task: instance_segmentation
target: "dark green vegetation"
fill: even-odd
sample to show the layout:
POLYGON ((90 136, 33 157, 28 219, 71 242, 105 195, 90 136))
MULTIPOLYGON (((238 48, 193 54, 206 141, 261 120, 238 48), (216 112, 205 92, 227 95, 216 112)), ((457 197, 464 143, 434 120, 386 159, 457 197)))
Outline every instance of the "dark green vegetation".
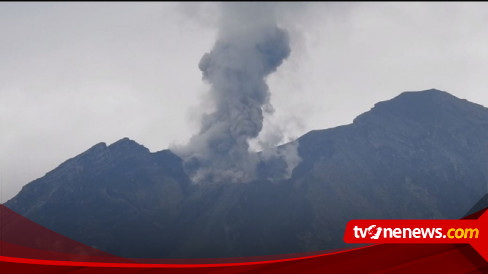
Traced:
POLYGON ((108 146, 103 143, 98 144, 24 187, 16 197, 7 202, 6 206, 40 224, 71 238, 120 256, 168 258, 185 257, 222 257, 276 254, 331 249, 345 246, 342 240, 345 226, 350 219, 379 218, 460 218, 486 193, 488 182, 488 109, 437 90, 406 92, 391 100, 379 103, 371 110, 357 117, 352 124, 330 129, 311 131, 298 139, 301 162, 295 169, 291 179, 277 182, 261 179, 251 183, 194 185, 184 172, 181 159, 168 150, 152 153, 142 146, 126 138, 108 146))

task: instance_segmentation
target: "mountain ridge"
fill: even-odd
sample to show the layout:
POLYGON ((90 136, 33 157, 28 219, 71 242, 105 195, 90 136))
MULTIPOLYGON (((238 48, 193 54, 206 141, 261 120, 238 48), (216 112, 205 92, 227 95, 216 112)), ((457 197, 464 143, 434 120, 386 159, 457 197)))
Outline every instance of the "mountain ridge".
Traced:
POLYGON ((275 182, 263 177, 249 183, 194 184, 185 172, 182 159, 169 150, 153 152, 132 140, 124 138, 110 145, 99 143, 25 186, 17 196, 7 202, 6 206, 42 225, 71 238, 119 256, 136 257, 192 258, 250 256, 302 252, 345 247, 342 241, 345 225, 349 219, 404 218, 460 218, 485 194, 488 181, 488 109, 438 90, 433 89, 419 92, 405 92, 390 100, 377 103, 371 110, 360 115, 350 124, 328 129, 311 131, 285 146, 298 142, 298 152, 302 160, 292 172, 291 178, 275 182))

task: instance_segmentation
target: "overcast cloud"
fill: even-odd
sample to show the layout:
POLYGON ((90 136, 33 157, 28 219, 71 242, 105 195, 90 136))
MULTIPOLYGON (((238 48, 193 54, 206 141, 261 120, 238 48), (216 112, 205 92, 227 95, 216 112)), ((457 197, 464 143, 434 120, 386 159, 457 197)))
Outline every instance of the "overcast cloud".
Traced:
MULTIPOLYGON (((218 3, 205 4, 147 3, 0 3, 0 201, 4 202, 14 196, 23 185, 43 175, 67 159, 73 157, 99 142, 112 143, 123 137, 130 137, 155 152, 176 143, 183 144, 199 129, 200 114, 207 111, 203 98, 210 87, 203 82, 198 66, 201 56, 212 48, 217 34, 216 19, 220 11, 218 3)), ((354 117, 371 108, 376 102, 389 99, 403 91, 435 88, 447 91, 459 97, 488 106, 488 31, 488 3, 414 3, 329 3, 295 4, 277 19, 281 27, 289 31, 292 53, 268 80, 274 114, 266 117, 261 138, 273 138, 273 132, 283 132, 286 140, 291 140, 313 129, 321 129, 350 123, 354 117)))

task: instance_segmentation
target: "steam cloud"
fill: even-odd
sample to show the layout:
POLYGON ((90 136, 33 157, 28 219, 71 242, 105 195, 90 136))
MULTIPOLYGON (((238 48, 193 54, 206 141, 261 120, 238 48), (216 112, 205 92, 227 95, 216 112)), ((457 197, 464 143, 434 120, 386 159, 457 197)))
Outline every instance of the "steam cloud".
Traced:
POLYGON ((176 149, 177 153, 185 159, 185 166, 195 182, 211 181, 245 182, 255 179, 258 165, 270 159, 283 163, 281 178, 288 176, 299 161, 296 144, 268 150, 260 154, 249 152, 249 140, 257 137, 263 127, 263 112, 272 112, 269 89, 265 81, 267 76, 275 71, 290 54, 289 38, 287 32, 277 26, 273 4, 265 3, 222 3, 222 14, 218 38, 211 51, 202 57, 199 66, 204 78, 211 86, 210 97, 215 107, 214 113, 203 115, 200 132, 191 138, 186 147, 176 149))

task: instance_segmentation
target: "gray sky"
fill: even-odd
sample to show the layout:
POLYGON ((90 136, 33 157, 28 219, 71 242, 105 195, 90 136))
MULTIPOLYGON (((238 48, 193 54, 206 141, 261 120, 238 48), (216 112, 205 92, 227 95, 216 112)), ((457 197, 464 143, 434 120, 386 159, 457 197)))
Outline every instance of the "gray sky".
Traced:
MULTIPOLYGON (((0 201, 5 202, 16 194, 24 184, 42 176, 67 159, 73 157, 99 142, 112 143, 123 137, 130 137, 155 152, 174 144, 184 144, 199 127, 199 116, 211 107, 204 103, 208 86, 203 81, 198 66, 201 56, 211 49, 217 34, 218 3, 204 4, 148 3, 0 3, 0 201)), ((370 109, 376 102, 389 99, 404 91, 437 88, 488 107, 488 30, 488 3, 398 3, 318 3, 289 6, 285 3, 277 21, 290 33, 292 50, 291 55, 276 72, 268 78, 275 114, 266 120, 262 137, 272 136, 274 131, 282 131, 290 140, 314 129, 321 129, 350 123, 354 117, 370 109)))

